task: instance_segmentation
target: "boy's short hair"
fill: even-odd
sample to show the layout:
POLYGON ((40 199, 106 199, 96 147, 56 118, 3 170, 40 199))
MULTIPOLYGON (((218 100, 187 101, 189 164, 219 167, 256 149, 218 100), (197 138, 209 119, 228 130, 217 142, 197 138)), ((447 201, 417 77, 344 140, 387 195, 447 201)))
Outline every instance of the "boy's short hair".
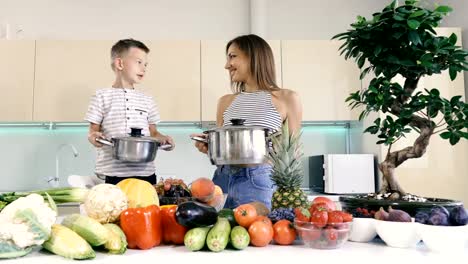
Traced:
POLYGON ((129 38, 131 39, 124 39, 120 40, 113 45, 111 49, 111 65, 114 70, 114 60, 119 57, 120 57, 131 48, 134 47, 142 50, 146 53, 150 53, 150 50, 145 44, 140 41, 136 40, 129 38))

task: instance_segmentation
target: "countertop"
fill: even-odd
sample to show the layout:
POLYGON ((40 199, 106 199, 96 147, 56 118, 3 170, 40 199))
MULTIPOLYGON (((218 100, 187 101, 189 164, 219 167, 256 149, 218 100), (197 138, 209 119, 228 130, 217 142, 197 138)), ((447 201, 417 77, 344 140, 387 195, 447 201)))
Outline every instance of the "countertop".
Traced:
MULTIPOLYGON (((446 263, 450 261, 454 263, 465 263, 468 258, 468 246, 463 252, 445 253, 437 253, 431 252, 421 243, 415 248, 403 249, 388 247, 381 240, 377 239, 370 243, 358 243, 349 241, 340 248, 331 250, 323 250, 307 248, 299 243, 292 246, 269 245, 263 248, 249 247, 240 251, 228 249, 218 253, 206 251, 191 252, 183 246, 160 246, 147 250, 129 250, 123 255, 110 255, 98 252, 95 259, 85 262, 94 263, 131 263, 174 264, 185 263, 189 264, 198 263, 232 263, 241 264, 260 263, 264 264, 277 263, 305 263, 309 264, 324 263, 330 264, 341 263, 371 263, 375 264, 390 263, 394 264, 419 263, 425 264, 430 263, 446 263)), ((11 260, 0 260, 0 263, 29 263, 33 264, 46 263, 72 263, 69 260, 42 250, 34 252, 22 258, 11 260)))

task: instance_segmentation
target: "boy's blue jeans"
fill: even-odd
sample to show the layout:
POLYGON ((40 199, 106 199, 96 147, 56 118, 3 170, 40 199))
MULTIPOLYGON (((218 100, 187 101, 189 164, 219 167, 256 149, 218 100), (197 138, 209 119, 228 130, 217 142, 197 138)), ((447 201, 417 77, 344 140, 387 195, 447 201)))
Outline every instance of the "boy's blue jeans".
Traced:
POLYGON ((242 167, 226 165, 222 165, 217 168, 214 174, 213 181, 215 184, 221 187, 224 193, 229 193, 224 208, 235 208, 239 205, 255 201, 263 202, 270 210, 271 206, 271 201, 272 195, 275 189, 274 185, 270 178, 272 167, 269 165, 261 165, 253 167, 242 167))

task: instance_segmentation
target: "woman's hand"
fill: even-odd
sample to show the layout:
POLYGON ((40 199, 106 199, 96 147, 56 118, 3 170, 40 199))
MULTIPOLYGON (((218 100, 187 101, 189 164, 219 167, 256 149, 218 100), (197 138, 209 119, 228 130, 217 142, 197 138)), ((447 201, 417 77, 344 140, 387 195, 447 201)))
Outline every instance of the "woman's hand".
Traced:
MULTIPOLYGON (((197 140, 195 140, 195 147, 201 152, 207 154, 208 152, 208 144, 205 142, 201 142, 197 140)), ((190 136, 193 140, 193 137, 198 137, 207 139, 206 138, 206 134, 191 134, 190 136)))
POLYGON ((99 138, 105 139, 102 133, 97 131, 93 131, 88 134, 88 141, 94 146, 98 148, 102 147, 104 145, 95 140, 99 138))
POLYGON ((169 136, 164 135, 160 135, 162 136, 157 137, 157 141, 162 145, 166 145, 167 144, 171 145, 171 147, 165 148, 163 148, 164 150, 169 151, 173 150, 175 148, 175 144, 173 138, 169 136))

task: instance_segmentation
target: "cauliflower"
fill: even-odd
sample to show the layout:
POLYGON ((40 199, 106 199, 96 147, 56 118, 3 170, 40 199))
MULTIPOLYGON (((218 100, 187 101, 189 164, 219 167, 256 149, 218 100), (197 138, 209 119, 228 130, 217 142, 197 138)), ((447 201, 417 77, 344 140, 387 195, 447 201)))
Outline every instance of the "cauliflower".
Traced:
POLYGON ((35 245, 40 245, 49 238, 52 226, 55 222, 58 214, 48 206, 41 195, 35 194, 31 194, 27 196, 19 198, 8 205, 0 212, 0 259, 4 253, 5 255, 12 254, 16 251, 19 251, 35 245))
POLYGON ((121 212, 128 208, 128 200, 124 192, 118 187, 114 185, 110 184, 100 184, 93 187, 89 192, 86 198, 84 204, 84 209, 87 215, 92 218, 103 224, 106 223, 110 223, 116 221, 119 217, 121 212))

